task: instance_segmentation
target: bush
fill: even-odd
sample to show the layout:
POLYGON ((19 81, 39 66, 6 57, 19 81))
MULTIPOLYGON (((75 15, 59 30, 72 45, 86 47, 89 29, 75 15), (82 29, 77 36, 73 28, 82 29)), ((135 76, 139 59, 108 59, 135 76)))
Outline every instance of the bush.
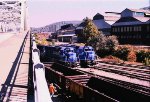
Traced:
POLYGON ((128 51, 127 61, 134 62, 136 62, 136 55, 135 51, 130 51, 129 53, 128 51))
POLYGON ((128 54, 131 50, 130 46, 123 46, 125 47, 120 46, 114 51, 113 55, 123 60, 127 61, 127 58, 128 54))
POLYGON ((149 58, 145 58, 143 62, 145 66, 146 64, 146 66, 150 65, 150 59, 149 58))
POLYGON ((108 56, 106 56, 103 61, 107 62, 105 61, 110 62, 116 63, 120 63, 124 62, 120 59, 114 56, 110 55, 108 56))
POLYGON ((112 51, 109 51, 111 50, 104 48, 106 49, 101 49, 97 51, 98 56, 102 57, 102 58, 106 56, 112 55, 112 51))
POLYGON ((150 59, 150 51, 142 50, 140 50, 136 52, 137 60, 138 62, 142 62, 145 61, 145 57, 146 58, 150 59))
POLYGON ((52 45, 55 46, 55 39, 52 39, 52 45))

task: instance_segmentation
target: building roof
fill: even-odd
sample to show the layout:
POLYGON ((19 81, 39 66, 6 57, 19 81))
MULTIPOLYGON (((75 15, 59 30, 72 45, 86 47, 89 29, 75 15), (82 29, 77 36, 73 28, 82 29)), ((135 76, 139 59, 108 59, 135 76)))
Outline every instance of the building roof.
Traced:
MULTIPOLYGON (((93 18, 93 23, 96 25, 98 29, 101 29, 110 28, 112 24, 116 22, 120 17, 120 15, 113 14, 109 15, 111 14, 103 15, 99 13, 97 13, 93 18)), ((83 28, 85 25, 85 23, 83 22, 75 29, 83 29, 83 28)))
POLYGON ((104 19, 99 19, 101 20, 93 20, 93 22, 97 27, 98 29, 111 28, 111 25, 107 23, 104 19))
POLYGON ((138 20, 133 17, 123 17, 121 18, 113 24, 113 26, 126 25, 130 25, 141 24, 142 22, 138 20))
POLYGON ((116 21, 120 19, 120 16, 104 16, 105 22, 106 22, 111 25, 115 23, 116 21))
POLYGON ((104 19, 104 16, 99 13, 98 13, 93 17, 93 21, 94 20, 104 19))
POLYGON ((150 18, 146 23, 146 24, 150 24, 150 18))
MULTIPOLYGON (((110 22, 109 23, 107 22, 103 19, 98 19, 100 20, 94 20, 92 21, 96 26, 98 29, 110 28, 112 26, 109 24, 110 22)), ((83 22, 75 29, 83 29, 85 27, 85 23, 83 22)), ((114 22, 113 21, 113 23, 114 23, 114 22)))
POLYGON ((60 35, 57 37, 67 37, 76 36, 76 34, 68 34, 64 35, 60 35))
POLYGON ((119 20, 120 17, 118 16, 104 16, 104 19, 107 21, 115 21, 119 20))
POLYGON ((127 8, 128 9, 131 11, 135 12, 139 12, 150 13, 150 11, 148 10, 139 9, 135 9, 127 8))
POLYGON ((148 17, 133 17, 142 22, 148 22, 146 21, 150 20, 150 18, 148 17))
POLYGON ((113 24, 113 26, 126 25, 134 25, 146 23, 149 19, 150 21, 150 18, 148 17, 123 17, 121 18, 113 24))
POLYGON ((82 21, 76 29, 83 29, 85 26, 85 22, 83 20, 83 23, 82 21))

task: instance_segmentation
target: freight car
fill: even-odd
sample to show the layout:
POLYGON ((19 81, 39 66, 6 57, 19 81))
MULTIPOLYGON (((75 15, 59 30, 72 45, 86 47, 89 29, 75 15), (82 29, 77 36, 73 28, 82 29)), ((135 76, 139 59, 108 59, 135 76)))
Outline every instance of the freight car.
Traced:
MULTIPOLYGON (((62 93, 66 92, 67 93, 70 95, 77 97, 78 100, 79 98, 83 101, 75 101, 78 102, 149 102, 149 95, 144 94, 134 89, 129 87, 129 83, 124 81, 107 78, 88 75, 85 73, 81 72, 78 70, 68 68, 68 67, 57 64, 56 64, 51 67, 47 68, 46 69, 46 77, 50 84, 52 82, 57 84, 61 89, 62 93), (122 82, 122 86, 121 84, 122 82)), ((72 102, 71 100, 67 102, 72 102)))
MULTIPOLYGON (((60 67, 56 65, 53 65, 53 68, 46 69, 46 77, 48 81, 49 79, 49 83, 54 83, 58 85, 60 87, 61 87, 60 93, 67 93, 72 96, 74 97, 75 96, 77 100, 76 101, 77 102, 117 102, 116 100, 108 96, 103 93, 101 93, 87 86, 92 77, 84 74, 75 70, 69 68, 69 69, 64 66, 60 67), (80 101, 78 101, 79 98, 80 101), (55 71, 56 70, 58 71, 55 71)), ((68 100, 67 102, 72 102, 72 100, 68 100)))

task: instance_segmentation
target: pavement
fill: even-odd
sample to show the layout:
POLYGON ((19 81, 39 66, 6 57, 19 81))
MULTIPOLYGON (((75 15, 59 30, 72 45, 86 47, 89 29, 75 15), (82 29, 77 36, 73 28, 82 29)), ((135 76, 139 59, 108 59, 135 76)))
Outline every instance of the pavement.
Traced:
POLYGON ((14 35, 16 33, 0 33, 0 43, 6 40, 14 35))
POLYGON ((14 33, 3 35, 5 34, 0 34, 0 102, 27 102, 28 81, 28 77, 29 61, 29 52, 30 44, 29 35, 25 40, 26 33, 24 32, 25 33, 20 33, 12 34, 14 33), (25 42, 25 44, 22 43, 25 42))

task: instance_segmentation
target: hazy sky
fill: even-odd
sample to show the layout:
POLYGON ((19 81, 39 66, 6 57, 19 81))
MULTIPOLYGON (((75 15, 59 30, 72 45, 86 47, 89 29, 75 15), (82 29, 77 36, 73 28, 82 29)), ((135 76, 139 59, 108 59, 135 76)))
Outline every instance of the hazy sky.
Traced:
POLYGON ((96 13, 103 13, 108 11, 119 12, 125 9, 126 8, 141 8, 147 6, 149 6, 150 4, 149 5, 150 0, 26 0, 28 1, 29 13, 29 18, 30 22, 29 23, 31 27, 39 27, 43 26, 56 22, 70 20, 81 20, 86 17, 92 18, 96 13))

